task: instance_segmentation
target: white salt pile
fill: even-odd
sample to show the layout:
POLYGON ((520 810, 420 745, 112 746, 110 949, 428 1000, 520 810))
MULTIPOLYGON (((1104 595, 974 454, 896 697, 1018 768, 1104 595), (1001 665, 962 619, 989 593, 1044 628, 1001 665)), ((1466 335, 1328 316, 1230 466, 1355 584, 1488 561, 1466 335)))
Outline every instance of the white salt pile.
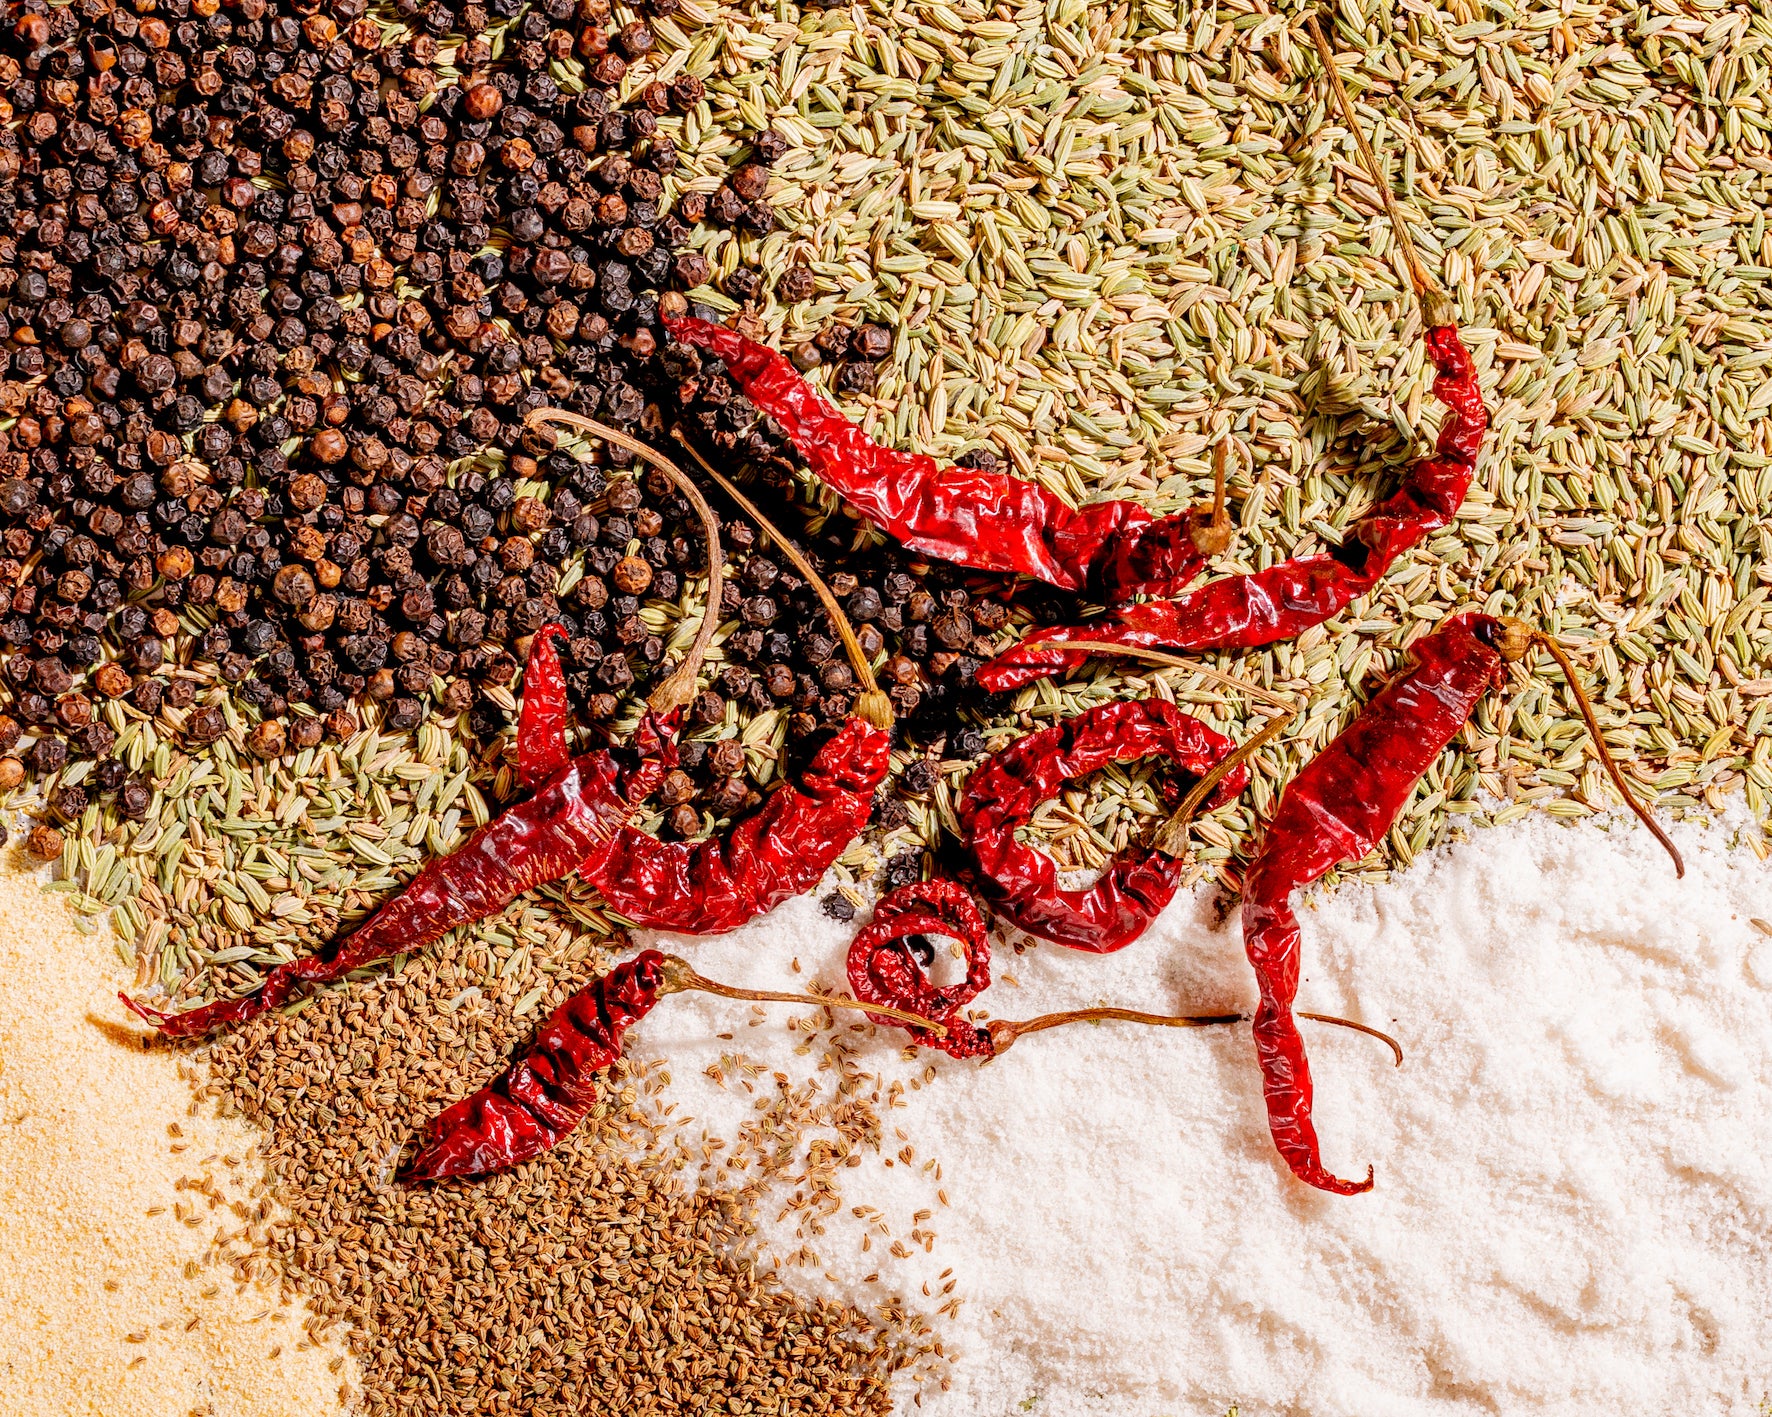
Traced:
MULTIPOLYGON (((952 1386, 919 1394, 925 1417, 1256 1412, 1387 1414, 1760 1412, 1772 1376, 1772 929, 1772 875, 1722 827, 1677 831, 1689 868, 1683 883, 1644 831, 1534 822, 1479 834, 1380 888, 1345 887, 1303 913, 1307 958, 1300 1007, 1349 1016, 1396 1033, 1409 1053, 1400 1070, 1382 1045, 1348 1031, 1306 1022, 1326 1161, 1346 1177, 1378 1167, 1374 1193, 1338 1200, 1298 1185, 1271 1150, 1247 1025, 1183 1033, 1117 1024, 1034 1035, 987 1067, 925 1053, 904 1063, 885 1032, 856 1061, 904 1083, 903 1105, 886 1114, 887 1151, 841 1173, 845 1208, 815 1240, 817 1269, 788 1271, 794 1284, 876 1303, 895 1293, 926 1312, 960 1299, 941 1326, 952 1386), (909 1244, 924 1209, 933 1244, 909 1244)), ((981 1001, 1006 1018, 1107 1000, 1152 1010, 1247 1011, 1254 993, 1234 921, 1219 927, 1203 897, 1175 902, 1152 933, 1120 955, 1095 958, 1052 947, 997 957, 999 981, 981 1001)), ((732 1136, 754 1098, 699 1075, 725 1049, 800 1083, 817 1065, 773 1006, 768 1027, 733 1029, 731 1005, 697 997, 649 1018, 643 1045, 672 1059, 673 1100, 713 1134, 732 1136)), ((689 946, 709 974, 766 988, 795 982, 786 961, 834 983, 851 933, 803 899, 737 935, 689 946)), ((787 1223, 775 1238, 784 1253, 801 1244, 787 1223)))

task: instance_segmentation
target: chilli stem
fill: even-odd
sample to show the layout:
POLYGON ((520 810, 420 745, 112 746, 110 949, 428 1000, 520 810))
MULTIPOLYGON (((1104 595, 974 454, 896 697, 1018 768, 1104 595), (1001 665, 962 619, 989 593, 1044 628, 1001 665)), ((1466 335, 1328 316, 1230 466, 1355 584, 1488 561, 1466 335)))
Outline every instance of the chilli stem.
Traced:
POLYGON ((1215 449, 1213 462, 1214 480, 1214 499, 1209 519, 1199 520, 1199 508, 1195 513, 1196 523, 1191 534, 1195 547, 1201 554, 1210 556, 1222 553, 1229 545, 1232 535, 1232 528, 1227 509, 1227 466, 1229 439, 1228 435, 1219 441, 1215 449))
POLYGON ((1243 1016, 1239 1014, 1200 1016, 1176 1016, 1155 1014, 1115 1007, 1101 1006, 1046 1014, 1024 1021, 995 1021, 986 1026, 992 1042, 993 1055, 1002 1053, 1022 1036, 1073 1023, 1117 1020, 1164 1027, 1197 1028, 1241 1022, 1243 1016))
POLYGON ((1298 707, 1288 705, 1288 710, 1265 724, 1259 732, 1243 742, 1218 762, 1194 784, 1173 813, 1158 830, 1153 840, 1153 847, 1167 856, 1180 857, 1187 851, 1188 830, 1194 815, 1223 778, 1279 733, 1297 715, 1298 707))
POLYGON ((526 420, 529 426, 557 424, 585 431, 626 450, 663 472, 692 504, 702 524, 708 547, 708 592, 701 619, 691 648, 677 669, 654 689, 647 702, 653 713, 664 713, 688 703, 695 695, 695 687, 705 653, 718 626, 723 590, 723 559, 718 520, 693 480, 668 458, 646 444, 617 429, 570 410, 547 407, 533 410, 526 420))
POLYGON ((1160 651, 1103 641, 1085 640, 1054 640, 1039 642, 1027 648, 1034 651, 1046 649, 1086 651, 1095 654, 1125 657, 1192 671, 1211 682, 1242 690, 1253 698, 1280 708, 1295 709, 1293 702, 1285 697, 1252 682, 1202 664, 1160 651))
POLYGON ((1533 637, 1553 658, 1562 670, 1586 725, 1600 761, 1630 809, 1665 849, 1675 865, 1677 877, 1684 878, 1684 864, 1679 850, 1642 803, 1626 780, 1608 748, 1591 704, 1581 685, 1574 665, 1560 646, 1542 631, 1535 631, 1533 637))
POLYGON ((761 526, 803 577, 811 584, 836 628, 862 689, 855 704, 858 715, 877 728, 888 729, 893 725, 893 715, 890 700, 879 687, 872 668, 862 651, 851 623, 823 579, 797 547, 792 544, 733 482, 715 469, 678 428, 673 430, 676 437, 705 472, 752 518, 761 526))
POLYGON ((665 983, 659 992, 697 991, 734 999, 758 1002, 779 1002, 805 1004, 821 1007, 854 1009, 872 1015, 891 1018, 944 1037, 948 1033, 944 1025, 912 1012, 874 1003, 864 1004, 857 1000, 789 992, 753 990, 709 980, 678 956, 666 955, 665 983))
POLYGON ((1377 189, 1390 220, 1427 320, 1431 326, 1450 323, 1450 301, 1426 272, 1373 151, 1355 116, 1353 105, 1334 60, 1333 54, 1314 14, 1307 14, 1305 19, 1328 77, 1344 122, 1351 131, 1371 181, 1377 189))
POLYGON ((1395 1066, 1400 1067, 1404 1059, 1403 1051, 1397 1040, 1388 1034, 1364 1024, 1340 1017, 1301 1011, 1294 1016, 1347 1028, 1378 1039, 1390 1047, 1395 1057, 1395 1066))

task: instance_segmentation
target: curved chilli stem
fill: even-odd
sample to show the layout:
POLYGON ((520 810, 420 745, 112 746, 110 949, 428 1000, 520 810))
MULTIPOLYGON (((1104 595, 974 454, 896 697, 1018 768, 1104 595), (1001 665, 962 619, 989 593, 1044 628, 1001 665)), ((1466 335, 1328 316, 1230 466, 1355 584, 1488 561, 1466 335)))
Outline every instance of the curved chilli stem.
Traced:
POLYGON ((694 698, 700 667, 718 624, 724 584, 723 561, 718 520, 693 480, 663 454, 629 435, 586 416, 562 409, 546 407, 533 411, 525 421, 529 426, 560 425, 583 431, 625 449, 663 472, 693 505, 702 524, 708 547, 708 594, 697 633, 689 651, 678 668, 652 691, 647 703, 652 712, 661 714, 686 704, 694 698))
POLYGON ((1103 641, 1085 640, 1054 640, 1037 642, 1029 648, 1036 650, 1078 650, 1100 655, 1126 657, 1170 667, 1191 670, 1209 681, 1241 690, 1253 698, 1279 708, 1295 710, 1295 704, 1285 697, 1252 682, 1182 657, 1155 650, 1103 641))
POLYGON ((1290 705, 1286 712, 1270 720, 1259 732, 1236 747, 1197 781, 1172 814, 1159 829, 1153 839, 1153 847, 1167 856, 1180 857, 1186 853, 1188 842, 1188 829, 1195 814, 1224 777, 1276 736, 1295 718, 1299 708, 1290 705))
POLYGON ((1209 518, 1201 518, 1199 508, 1194 512, 1195 524, 1191 532, 1191 538, 1197 550, 1207 556, 1220 554, 1229 546, 1233 533, 1227 507, 1227 465, 1230 440, 1228 434, 1216 444, 1213 461, 1214 481, 1214 500, 1209 518))
POLYGON ((992 1041, 993 1056, 1004 1052, 1019 1038, 1029 1034, 1074 1023, 1110 1021, 1123 1021, 1155 1026, 1182 1028, 1200 1028, 1240 1022, 1244 1016, 1239 1014, 1196 1016, 1161 1015, 1115 1007, 1101 1006, 1042 1015, 1025 1021, 993 1021, 985 1027, 992 1041))
POLYGON ((715 469, 679 428, 673 430, 676 437, 705 472, 736 502, 743 511, 760 525, 802 576, 811 584, 836 628, 862 689, 855 704, 858 715, 877 728, 888 729, 894 724, 890 699, 880 689, 872 668, 862 651, 851 623, 823 579, 797 547, 792 544, 733 482, 715 469))
POLYGON ((1542 631, 1536 631, 1533 637, 1553 658, 1562 670, 1586 725, 1600 761, 1630 809, 1665 849, 1675 865, 1677 877, 1684 878, 1683 858, 1673 842, 1644 806, 1626 780, 1606 744, 1591 704, 1580 683, 1575 667, 1567 655, 1554 640, 1542 631))
POLYGON ((818 1007, 851 1009, 894 1020, 945 1037, 948 1030, 941 1024, 912 1012, 876 1003, 865 1004, 853 999, 786 992, 745 989, 709 980, 678 956, 666 955, 665 974, 659 993, 696 991, 744 1001, 797 1003, 818 1007))
POLYGON ((1377 1029, 1345 1018, 1309 1012, 1297 1011, 1294 1016, 1350 1029, 1378 1039, 1388 1045, 1394 1054, 1395 1066, 1400 1067, 1404 1060, 1403 1050, 1395 1038, 1377 1029))
POLYGON ((1370 180, 1377 189, 1388 214, 1429 325, 1451 324, 1451 302, 1427 274, 1370 145, 1355 116, 1352 102, 1337 68, 1332 52, 1314 14, 1307 14, 1305 19, 1333 90, 1344 122, 1354 137, 1370 180))

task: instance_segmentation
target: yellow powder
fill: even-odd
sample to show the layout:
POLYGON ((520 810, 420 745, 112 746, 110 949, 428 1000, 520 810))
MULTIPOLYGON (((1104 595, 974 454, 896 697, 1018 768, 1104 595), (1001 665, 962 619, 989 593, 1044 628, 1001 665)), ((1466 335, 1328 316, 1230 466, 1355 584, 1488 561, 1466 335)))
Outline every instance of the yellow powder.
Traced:
POLYGON ((248 1155, 257 1135, 246 1124, 186 1115, 191 1097, 175 1052, 142 1047, 142 1031, 115 997, 123 972, 107 930, 89 936, 73 928, 63 906, 41 892, 41 878, 10 850, 0 868, 0 1389, 12 1417, 117 1417, 330 1417, 343 1411, 340 1385, 358 1386, 355 1367, 335 1346, 312 1347, 301 1327, 304 1310, 279 1305, 274 1291, 235 1283, 231 1266, 200 1264, 217 1231, 239 1229, 239 1217, 177 1182, 207 1176, 231 1198, 244 1198, 262 1170, 248 1155))

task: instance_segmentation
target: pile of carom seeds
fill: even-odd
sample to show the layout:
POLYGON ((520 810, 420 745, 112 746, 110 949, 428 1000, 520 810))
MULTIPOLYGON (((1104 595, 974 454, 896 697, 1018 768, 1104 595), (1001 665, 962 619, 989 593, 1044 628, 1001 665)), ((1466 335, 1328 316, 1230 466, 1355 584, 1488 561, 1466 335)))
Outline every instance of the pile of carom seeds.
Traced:
MULTIPOLYGON (((544 396, 669 445, 672 426, 755 468, 784 518, 906 670, 887 676, 909 731, 876 832, 839 861, 834 914, 919 870, 972 755, 1107 698, 1155 691, 1234 731, 1245 707, 1187 674, 1108 667, 995 704, 969 702, 964 674, 1005 623, 1002 589, 926 568, 836 511, 724 382, 662 358, 654 318, 664 299, 749 319, 890 443, 1008 463, 1075 496, 1136 494, 1161 513, 1198 499, 1221 431, 1244 443, 1231 490, 1243 531, 1224 570, 1331 546, 1387 475, 1344 456, 1355 436, 1388 465, 1419 442, 1423 395, 1382 221, 1279 10, 1238 0, 1213 10, 911 3, 842 8, 550 5, 77 4, 7 7, 0 170, 7 333, 0 508, 12 581, 0 787, 46 818, 35 839, 84 920, 111 911, 136 976, 187 1001, 250 989, 266 967, 335 936, 517 790, 505 753, 524 635, 557 609, 574 622, 570 681, 583 723, 629 724, 634 695, 678 654, 697 613, 702 549, 674 499, 613 453, 591 468, 521 433, 520 415, 544 396)), ((1597 5, 1495 16, 1349 2, 1336 15, 1365 58, 1350 72, 1431 255, 1458 296, 1497 422, 1462 518, 1321 635, 1207 663, 1313 702, 1292 737, 1264 755, 1246 799, 1204 822, 1192 877, 1235 875, 1281 782, 1336 732, 1417 635, 1462 601, 1542 619, 1596 672, 1606 736, 1675 810, 1713 810, 1737 789, 1764 815, 1772 662, 1764 504, 1772 456, 1756 449, 1772 249, 1753 19, 1716 6, 1673 17, 1597 5)), ((827 721, 850 685, 826 682, 828 630, 752 526, 727 527, 740 576, 694 736, 693 793, 650 824, 665 833, 717 827, 771 779, 795 714, 827 721)), ((1611 802, 1549 677, 1491 708, 1428 776, 1367 876, 1455 834, 1538 810, 1583 817, 1611 802)), ((490 922, 409 971, 456 1031, 411 1051, 429 1102, 476 1086, 573 974, 525 944, 530 922, 490 922)), ((275 1068, 383 1048, 380 989, 405 997, 407 974, 329 994, 213 1056, 222 1095, 270 1126, 280 1173, 323 1168, 311 1130, 338 1107, 280 1122, 275 1068)), ((1035 820, 1062 865, 1096 866, 1160 809, 1139 772, 1110 770, 1035 820)), ((322 1311, 363 1325, 368 1298, 339 1256, 361 1241, 359 1195, 267 1245, 322 1311)), ((469 1305, 418 1280, 436 1313, 368 1330, 370 1401, 401 1412, 441 1394, 403 1386, 436 1331, 480 1337, 469 1305)), ((549 916, 615 938, 593 898, 551 890, 549 916)), ((617 1135, 591 1127, 556 1162, 590 1167, 617 1135)), ((486 1361, 453 1402, 501 1389, 510 1376, 486 1361)), ((863 1374, 905 1348, 843 1347, 863 1374)), ((1020 595, 1009 626, 1057 611, 1020 595)), ((559 1348, 601 1332, 594 1304, 559 1348)))

